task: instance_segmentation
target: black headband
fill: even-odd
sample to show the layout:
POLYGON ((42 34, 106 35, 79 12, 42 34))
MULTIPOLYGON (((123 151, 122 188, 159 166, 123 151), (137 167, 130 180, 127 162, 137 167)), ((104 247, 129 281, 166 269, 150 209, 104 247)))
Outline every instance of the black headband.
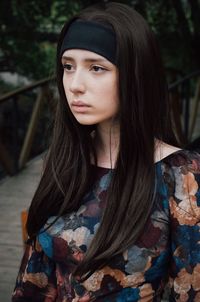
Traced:
POLYGON ((63 40, 60 53, 61 57, 65 50, 72 49, 83 49, 91 51, 96 53, 104 57, 114 64, 116 64, 116 39, 114 31, 110 28, 104 26, 98 23, 91 21, 86 21, 78 19, 71 24, 63 40))

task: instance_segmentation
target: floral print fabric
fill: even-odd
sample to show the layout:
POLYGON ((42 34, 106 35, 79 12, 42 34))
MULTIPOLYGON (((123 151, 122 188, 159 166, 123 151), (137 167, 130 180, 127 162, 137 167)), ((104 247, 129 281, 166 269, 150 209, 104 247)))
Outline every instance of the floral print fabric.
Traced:
MULTIPOLYGON (((96 178, 92 189, 84 198, 78 211, 60 218, 47 230, 39 234, 36 245, 28 245, 22 261, 12 299, 13 302, 25 301, 44 302, 56 301, 61 302, 87 302, 91 301, 108 302, 161 301, 162 296, 165 285, 169 280, 170 294, 169 301, 177 301, 182 302, 189 301, 200 302, 200 155, 194 152, 185 151, 181 150, 172 154, 155 164, 156 174, 156 195, 155 202, 143 233, 134 245, 120 255, 114 257, 108 265, 92 274, 87 280, 81 283, 73 277, 72 273, 78 262, 82 260, 87 249, 92 240, 101 220, 102 213, 105 206, 105 197, 112 175, 112 170, 96 167, 96 178)), ((47 226, 56 217, 51 217, 47 222, 47 226)))

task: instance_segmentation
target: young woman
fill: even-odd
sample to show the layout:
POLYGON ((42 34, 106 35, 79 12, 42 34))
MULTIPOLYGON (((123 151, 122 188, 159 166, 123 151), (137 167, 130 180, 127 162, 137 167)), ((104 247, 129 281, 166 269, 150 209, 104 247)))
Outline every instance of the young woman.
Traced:
POLYGON ((200 193, 199 189, 200 177, 200 155, 177 148, 170 122, 167 89, 159 53, 153 34, 144 20, 137 12, 123 4, 111 2, 88 8, 72 19, 65 25, 61 33, 57 53, 57 74, 60 99, 57 108, 52 142, 46 161, 43 175, 29 210, 27 229, 30 238, 23 258, 12 299, 13 302, 22 301, 63 301, 83 302, 94 301, 116 302, 131 301, 161 301, 165 285, 169 280, 170 294, 170 301, 200 301, 200 193))

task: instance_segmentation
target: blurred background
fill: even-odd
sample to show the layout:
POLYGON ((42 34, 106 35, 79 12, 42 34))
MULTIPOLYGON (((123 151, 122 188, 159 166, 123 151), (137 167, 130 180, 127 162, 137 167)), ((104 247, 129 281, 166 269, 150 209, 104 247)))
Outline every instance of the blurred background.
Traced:
MULTIPOLYGON (((57 96, 55 79, 56 45, 59 33, 66 20, 84 7, 99 1, 81 0, 77 1, 65 0, 31 0, 27 1, 19 0, 0 0, 0 7, 0 210, 1 214, 0 231, 0 247, 1 251, 0 268, 0 297, 2 302, 10 301, 9 296, 13 284, 22 250, 22 240, 19 234, 21 232, 20 215, 22 209, 28 207, 39 178, 41 167, 41 162, 36 160, 48 147, 51 135, 51 131, 57 96)), ((200 17, 200 0, 135 0, 133 1, 114 1, 127 4, 133 7, 145 17, 155 34, 159 43, 166 72, 170 95, 171 111, 177 136, 181 144, 189 149, 200 150, 200 17)))
MULTIPOLYGON (((29 159, 39 154, 47 148, 48 143, 47 139, 53 115, 56 96, 55 81, 55 57, 58 35, 64 23, 68 18, 81 9, 98 1, 45 0, 41 1, 0 0, 0 13, 1 30, 0 39, 0 152, 0 177, 7 174, 12 175, 19 171, 29 159)), ((177 135, 181 143, 185 145, 191 144, 199 135, 197 127, 198 119, 200 55, 200 0, 161 0, 157 1, 151 0, 135 0, 133 1, 117 1, 131 5, 144 16, 157 36, 162 54, 172 100, 172 112, 177 135)))

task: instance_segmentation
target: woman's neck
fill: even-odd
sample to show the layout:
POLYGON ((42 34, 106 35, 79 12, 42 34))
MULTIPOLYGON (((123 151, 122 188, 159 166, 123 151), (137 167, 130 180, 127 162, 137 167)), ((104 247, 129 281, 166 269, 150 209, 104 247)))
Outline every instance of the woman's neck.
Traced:
POLYGON ((96 148, 97 160, 97 165, 103 167, 109 168, 113 168, 117 159, 119 146, 119 139, 120 133, 118 124, 107 125, 106 123, 97 126, 96 134, 94 138, 95 148, 96 148))

